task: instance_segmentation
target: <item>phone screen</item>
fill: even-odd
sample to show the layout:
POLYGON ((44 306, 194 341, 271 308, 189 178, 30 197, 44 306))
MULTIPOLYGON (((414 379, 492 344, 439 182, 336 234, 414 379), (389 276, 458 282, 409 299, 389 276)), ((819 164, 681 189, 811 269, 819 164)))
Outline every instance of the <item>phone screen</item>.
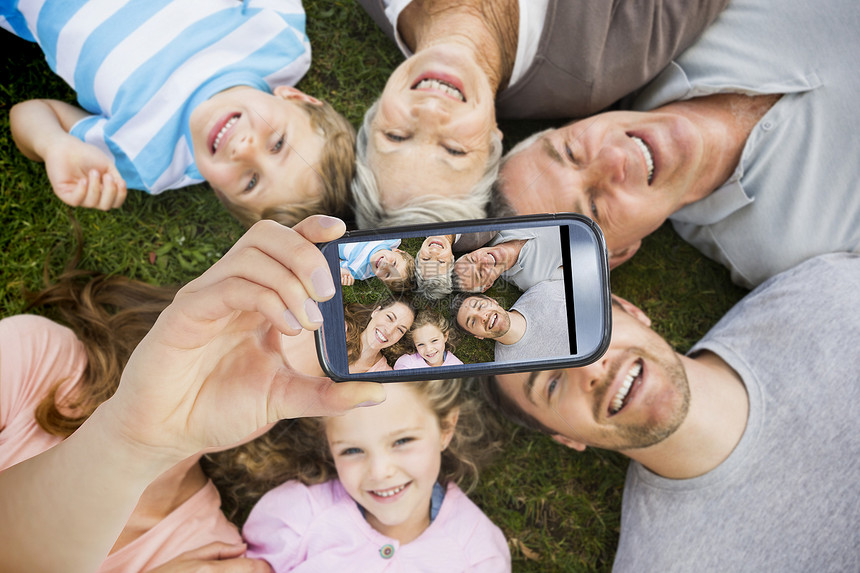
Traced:
POLYGON ((475 373, 524 371, 585 364, 599 358, 608 343, 609 319, 608 273, 605 246, 598 227, 586 217, 557 215, 384 230, 355 233, 321 247, 340 286, 334 299, 323 304, 324 325, 317 341, 322 366, 334 380, 369 379, 388 381, 454 377, 475 373))

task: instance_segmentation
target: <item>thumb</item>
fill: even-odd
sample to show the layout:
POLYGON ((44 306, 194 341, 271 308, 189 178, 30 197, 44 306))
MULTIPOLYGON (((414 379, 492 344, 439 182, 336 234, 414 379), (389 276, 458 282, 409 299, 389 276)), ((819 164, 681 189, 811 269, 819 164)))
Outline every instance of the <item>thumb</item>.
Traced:
POLYGON ((353 408, 378 404, 385 400, 386 394, 382 384, 371 382, 355 382, 335 383, 331 379, 304 375, 291 370, 283 369, 276 374, 270 396, 268 412, 269 421, 291 418, 341 415, 353 408))

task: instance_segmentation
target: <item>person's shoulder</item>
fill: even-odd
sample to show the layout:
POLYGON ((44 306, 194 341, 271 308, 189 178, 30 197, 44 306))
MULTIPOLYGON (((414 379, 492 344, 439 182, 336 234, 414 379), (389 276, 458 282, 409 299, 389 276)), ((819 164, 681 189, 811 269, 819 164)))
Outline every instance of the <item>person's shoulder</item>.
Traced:
POLYGON ((305 507, 310 510, 320 510, 335 504, 346 494, 338 480, 334 479, 319 484, 307 485, 297 480, 289 480, 270 490, 260 499, 257 505, 273 503, 278 504, 288 502, 299 507, 305 507))
POLYGON ((83 344, 71 329, 41 316, 22 314, 0 320, 0 343, 2 347, 3 360, 6 366, 14 361, 27 371, 45 370, 53 367, 62 368, 64 372, 82 369, 86 361, 86 354, 83 344))
POLYGON ((553 280, 551 279, 538 282, 525 291, 514 304, 514 308, 518 304, 534 299, 538 299, 543 300, 547 297, 553 298, 564 297, 564 280, 553 280))
POLYGON ((30 314, 22 314, 0 319, 0 334, 4 335, 13 334, 19 337, 24 337, 45 334, 49 336, 66 337, 77 338, 71 329, 44 317, 30 314))
POLYGON ((475 537, 485 537, 488 533, 503 538, 501 531, 471 499, 454 483, 449 483, 438 518, 445 524, 445 529, 455 538, 462 540, 464 545, 468 544, 475 537))
POLYGON ((394 370, 410 368, 419 368, 428 366, 422 357, 417 352, 415 353, 401 355, 396 361, 394 366, 394 370))
POLYGON ((277 521, 286 523, 294 528, 301 528, 300 523, 308 524, 317 516, 337 504, 347 494, 337 479, 314 485, 306 485, 297 480, 290 480, 270 490, 257 502, 248 518, 248 524, 253 524, 257 522, 267 522, 272 518, 277 521))
POLYGON ((447 536, 462 549, 472 563, 479 563, 495 559, 510 562, 510 555, 505 536, 501 530, 456 484, 450 482, 438 518, 439 526, 443 526, 447 536))

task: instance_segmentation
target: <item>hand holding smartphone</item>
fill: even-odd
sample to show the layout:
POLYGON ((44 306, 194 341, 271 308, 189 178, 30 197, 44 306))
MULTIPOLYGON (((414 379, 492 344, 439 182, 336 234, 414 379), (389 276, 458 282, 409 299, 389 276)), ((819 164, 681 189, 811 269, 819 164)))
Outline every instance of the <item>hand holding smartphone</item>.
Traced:
POLYGON ((315 333, 319 363, 330 378, 337 381, 366 380, 389 382, 541 370, 585 365, 598 359, 608 347, 611 325, 608 259, 603 235, 592 220, 577 214, 555 214, 349 232, 339 239, 320 246, 339 288, 335 297, 319 306, 324 318, 323 327, 315 333), (355 280, 341 280, 347 274, 355 280))

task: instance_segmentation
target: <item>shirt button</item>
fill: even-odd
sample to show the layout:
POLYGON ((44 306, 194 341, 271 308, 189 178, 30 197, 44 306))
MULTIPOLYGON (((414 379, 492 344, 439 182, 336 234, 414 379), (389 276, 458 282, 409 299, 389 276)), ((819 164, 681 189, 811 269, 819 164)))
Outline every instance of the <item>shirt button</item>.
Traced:
POLYGON ((765 121, 762 123, 762 127, 765 131, 769 131, 773 128, 773 124, 772 122, 768 120, 769 121, 765 121))
POLYGON ((390 544, 385 544, 380 550, 380 554, 383 559, 389 559, 393 556, 395 551, 394 546, 390 544))

